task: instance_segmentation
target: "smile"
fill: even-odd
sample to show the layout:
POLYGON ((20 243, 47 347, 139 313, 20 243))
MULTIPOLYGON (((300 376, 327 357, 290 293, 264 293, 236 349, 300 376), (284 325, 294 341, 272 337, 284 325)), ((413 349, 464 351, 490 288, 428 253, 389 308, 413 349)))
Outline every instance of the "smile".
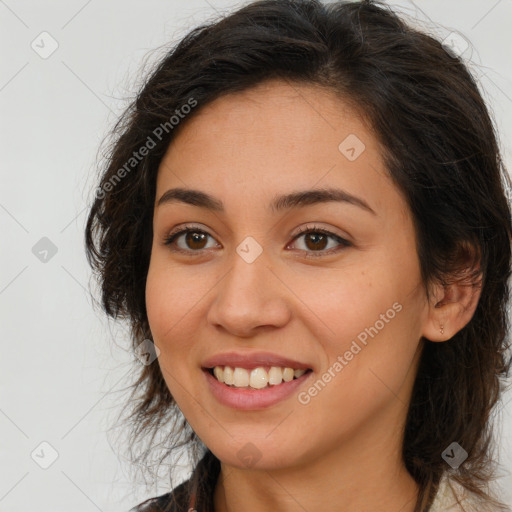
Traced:
POLYGON ((314 375, 312 369, 293 369, 289 367, 258 367, 249 370, 241 367, 218 366, 211 368, 202 368, 207 387, 218 402, 223 405, 233 409, 249 411, 261 410, 273 406, 297 393, 300 387, 305 386, 307 381, 314 375), (219 377, 223 379, 227 377, 228 383, 219 381, 219 377), (253 384, 260 387, 251 387, 251 377, 253 384))
POLYGON ((312 371, 309 369, 294 369, 290 367, 279 367, 275 366, 269 367, 257 367, 252 369, 248 369, 240 367, 220 366, 216 366, 208 371, 220 382, 232 387, 250 389, 261 389, 268 388, 282 384, 282 382, 289 382, 300 377, 307 372, 312 371))

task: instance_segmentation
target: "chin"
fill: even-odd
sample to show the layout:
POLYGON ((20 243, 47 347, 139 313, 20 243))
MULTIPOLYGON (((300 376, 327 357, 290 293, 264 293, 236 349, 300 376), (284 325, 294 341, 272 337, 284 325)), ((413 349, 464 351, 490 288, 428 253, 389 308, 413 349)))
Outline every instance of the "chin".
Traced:
POLYGON ((231 439, 229 445, 219 445, 218 437, 214 443, 207 446, 222 463, 239 469, 256 470, 276 470, 283 469, 300 464, 301 455, 297 451, 297 446, 293 443, 289 446, 282 446, 281 440, 267 438, 266 441, 262 435, 261 442, 253 437, 248 436, 239 440, 231 439), (279 445, 278 450, 275 445, 279 445))

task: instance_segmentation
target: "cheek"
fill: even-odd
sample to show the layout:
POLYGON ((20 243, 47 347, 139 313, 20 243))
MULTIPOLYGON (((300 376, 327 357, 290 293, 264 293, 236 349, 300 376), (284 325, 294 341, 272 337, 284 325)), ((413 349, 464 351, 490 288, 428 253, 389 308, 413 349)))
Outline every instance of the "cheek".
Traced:
POLYGON ((371 394, 378 393, 378 389, 372 390, 374 386, 385 388, 371 372, 372 370, 392 386, 398 386, 408 372, 420 339, 420 324, 422 308, 422 292, 419 268, 413 254, 407 258, 402 255, 398 260, 391 250, 388 255, 380 251, 378 260, 368 259, 363 266, 354 264, 353 268, 333 273, 329 279, 318 281, 314 288, 301 281, 302 296, 308 296, 308 303, 317 315, 315 324, 310 324, 309 328, 314 332, 326 356, 324 363, 329 369, 340 355, 346 362, 342 362, 343 370, 332 373, 345 376, 341 380, 347 379, 351 386, 355 385, 371 394))
POLYGON ((314 287, 311 278, 295 278, 295 292, 316 315, 317 332, 322 325, 328 329, 330 337, 334 336, 339 342, 355 336, 368 325, 372 325, 397 299, 397 295, 388 284, 384 282, 381 276, 371 263, 366 269, 356 265, 327 273, 325 279, 316 275, 314 287))
POLYGON ((181 330, 184 317, 186 317, 186 308, 184 304, 184 299, 181 287, 176 285, 176 274, 167 270, 156 262, 151 262, 147 278, 145 295, 147 316, 153 340, 160 351, 159 362, 167 368, 175 362, 180 349, 181 330))
POLYGON ((308 421, 313 429, 323 434, 318 437, 328 439, 350 437, 358 429, 373 418, 377 418, 387 410, 400 410, 408 400, 408 393, 415 376, 415 356, 418 344, 415 334, 414 313, 410 305, 398 300, 394 302, 383 299, 372 303, 372 307, 367 300, 363 311, 350 307, 343 314, 339 314, 335 328, 336 336, 321 340, 326 356, 326 361, 315 380, 298 398, 299 403, 304 406, 304 413, 308 412, 308 421))
POLYGON ((145 297, 147 314, 150 327, 153 337, 157 342, 160 337, 160 333, 164 327, 165 318, 164 311, 168 303, 168 298, 165 293, 165 279, 161 277, 153 262, 151 262, 148 272, 146 283, 145 297))
POLYGON ((178 376, 182 383, 198 376, 190 376, 187 372, 190 367, 197 365, 197 352, 198 348, 194 343, 198 329, 205 314, 204 309, 204 301, 205 295, 212 286, 208 287, 208 283, 193 274, 193 266, 181 267, 170 265, 165 256, 152 259, 148 271, 145 294, 147 315, 152 337, 156 346, 160 351, 158 360, 170 390, 174 394, 177 385, 169 375, 178 376))
POLYGON ((165 338, 180 330, 180 325, 187 313, 194 307, 194 292, 195 284, 189 280, 176 269, 165 262, 164 258, 156 257, 151 260, 147 275, 145 295, 147 315, 151 330, 156 341, 163 342, 165 338))
POLYGON ((168 277, 171 273, 156 261, 152 261, 147 275, 145 295, 147 315, 153 341, 159 352, 157 362, 167 386, 171 394, 178 404, 183 404, 187 397, 183 396, 183 387, 189 377, 184 370, 187 366, 183 363, 187 356, 187 341, 183 336, 183 329, 182 325, 186 310, 183 304, 183 298, 179 292, 180 287, 176 285, 174 272, 172 279, 168 277))

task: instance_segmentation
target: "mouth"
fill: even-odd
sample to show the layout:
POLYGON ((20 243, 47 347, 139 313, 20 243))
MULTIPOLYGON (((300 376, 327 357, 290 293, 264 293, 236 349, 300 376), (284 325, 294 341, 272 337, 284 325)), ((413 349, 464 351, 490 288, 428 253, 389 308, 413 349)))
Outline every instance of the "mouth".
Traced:
POLYGON ((249 369, 240 367, 233 367, 224 365, 207 368, 202 368, 204 372, 208 373, 219 382, 231 388, 237 389, 258 390, 263 390, 278 387, 285 383, 301 378, 304 375, 312 372, 312 368, 297 368, 273 366, 261 366, 249 369))

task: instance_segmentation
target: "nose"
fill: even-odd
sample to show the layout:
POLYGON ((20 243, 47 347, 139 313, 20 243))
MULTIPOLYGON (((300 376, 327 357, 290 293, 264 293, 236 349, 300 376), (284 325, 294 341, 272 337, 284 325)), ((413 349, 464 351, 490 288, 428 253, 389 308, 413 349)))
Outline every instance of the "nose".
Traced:
POLYGON ((207 318, 209 324, 222 329, 237 337, 251 337, 261 331, 284 327, 290 320, 291 314, 290 291, 269 266, 268 261, 263 254, 252 263, 248 263, 235 253, 232 267, 214 289, 216 295, 210 306, 207 318))

